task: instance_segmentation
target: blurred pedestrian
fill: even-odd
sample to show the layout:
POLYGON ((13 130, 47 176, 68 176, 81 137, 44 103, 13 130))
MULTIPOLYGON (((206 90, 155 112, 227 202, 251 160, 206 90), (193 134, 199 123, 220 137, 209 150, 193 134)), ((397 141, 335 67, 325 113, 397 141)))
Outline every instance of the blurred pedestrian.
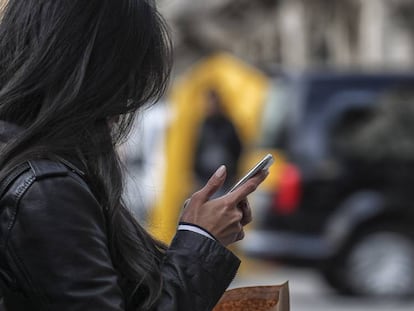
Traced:
POLYGON ((227 178, 221 190, 215 195, 219 196, 229 189, 236 179, 238 172, 239 161, 242 153, 242 143, 235 126, 226 112, 220 96, 215 90, 211 89, 206 93, 206 115, 200 127, 195 150, 194 169, 197 187, 206 183, 218 166, 225 165, 227 169, 227 178))
POLYGON ((251 212, 245 198, 265 179, 266 172, 257 176, 233 193, 214 200, 208 200, 222 185, 226 177, 225 167, 220 167, 201 190, 193 194, 182 215, 182 222, 169 248, 154 239, 137 222, 122 202, 123 184, 120 160, 115 148, 128 132, 136 111, 146 103, 156 101, 162 94, 168 80, 170 64, 170 45, 164 22, 152 0, 9 0, 2 12, 0 27, 0 135, 2 142, 0 153, 0 262, 1 310, 76 310, 98 311, 121 310, 211 310, 233 278, 240 261, 225 247, 243 237, 243 226, 251 221, 251 212))

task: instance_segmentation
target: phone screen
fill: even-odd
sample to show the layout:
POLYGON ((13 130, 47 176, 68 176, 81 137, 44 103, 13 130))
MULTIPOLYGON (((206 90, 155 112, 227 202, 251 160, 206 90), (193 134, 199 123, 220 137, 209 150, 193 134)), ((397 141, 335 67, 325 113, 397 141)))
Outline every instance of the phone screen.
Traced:
POLYGON ((228 191, 228 193, 232 192, 247 181, 248 180, 259 172, 259 171, 268 169, 274 162, 274 157, 270 154, 268 154, 259 162, 245 175, 228 191))

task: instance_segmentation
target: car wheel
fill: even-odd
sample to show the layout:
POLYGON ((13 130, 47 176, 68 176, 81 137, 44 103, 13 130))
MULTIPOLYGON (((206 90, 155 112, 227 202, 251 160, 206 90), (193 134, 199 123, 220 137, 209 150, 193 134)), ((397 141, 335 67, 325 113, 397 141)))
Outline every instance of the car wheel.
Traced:
POLYGON ((328 282, 342 293, 346 293, 365 296, 388 297, 401 297, 414 296, 414 236, 411 230, 404 230, 395 226, 382 226, 367 230, 358 234, 339 257, 331 263, 331 268, 324 272, 325 277, 328 282))

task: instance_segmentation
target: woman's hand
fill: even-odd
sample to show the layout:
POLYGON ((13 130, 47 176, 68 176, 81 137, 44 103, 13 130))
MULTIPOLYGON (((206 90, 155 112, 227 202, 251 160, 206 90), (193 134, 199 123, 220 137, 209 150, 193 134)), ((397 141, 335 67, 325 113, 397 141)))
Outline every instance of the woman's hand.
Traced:
POLYGON ((232 192, 215 199, 210 200, 210 198, 224 183, 226 176, 226 170, 225 166, 221 166, 202 189, 193 194, 187 203, 181 217, 181 221, 197 225, 207 230, 220 242, 225 246, 237 241, 243 239, 244 235, 243 227, 247 224, 251 222, 252 218, 251 210, 247 198, 248 194, 253 193, 268 174, 268 171, 260 172, 237 189, 232 192))

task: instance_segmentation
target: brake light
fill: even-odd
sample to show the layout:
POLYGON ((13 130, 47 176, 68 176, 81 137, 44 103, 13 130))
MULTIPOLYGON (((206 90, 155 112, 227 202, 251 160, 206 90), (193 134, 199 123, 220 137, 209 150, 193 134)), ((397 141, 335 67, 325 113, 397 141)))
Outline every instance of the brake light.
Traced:
POLYGON ((294 212, 298 206, 301 195, 301 175, 299 169, 295 166, 291 164, 287 164, 283 169, 277 191, 274 197, 273 207, 278 214, 290 214, 294 212))

